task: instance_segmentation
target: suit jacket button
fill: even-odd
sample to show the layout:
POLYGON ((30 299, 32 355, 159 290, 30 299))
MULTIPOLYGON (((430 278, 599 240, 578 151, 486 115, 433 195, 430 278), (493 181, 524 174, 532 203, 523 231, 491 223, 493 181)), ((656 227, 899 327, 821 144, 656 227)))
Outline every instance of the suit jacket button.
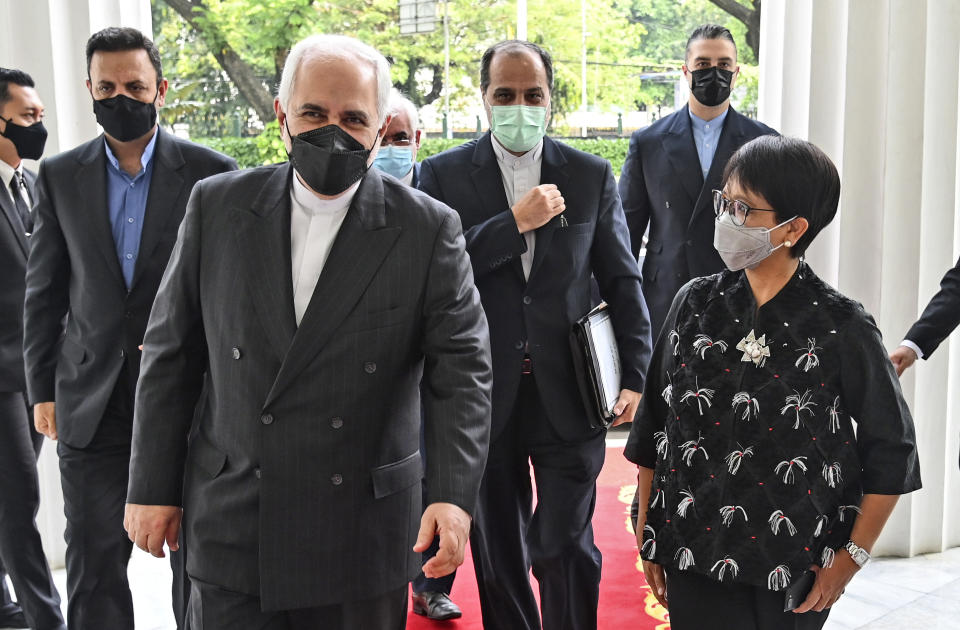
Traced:
POLYGON ((689 247, 693 247, 694 246, 694 242, 692 239, 686 241, 686 245, 689 247))
POLYGON ((232 355, 233 359, 238 360, 241 358, 241 350, 237 347, 233 347, 232 350, 232 355))
POLYGON ((341 485, 343 481, 342 475, 340 474, 335 474, 331 476, 331 483, 334 485, 341 485))
POLYGON ((338 417, 333 417, 330 422, 331 426, 335 429, 339 429, 343 426, 343 422, 342 418, 338 417))
POLYGON ((524 305, 528 305, 532 303, 532 298, 529 296, 524 296, 522 300, 522 301, 524 305))
POLYGON ((376 363, 372 362, 366 362, 364 365, 364 369, 367 374, 373 374, 376 370, 377 368, 376 363))
POLYGON ((261 416, 260 420, 263 425, 269 425, 274 422, 274 418, 272 414, 266 413, 261 416))
POLYGON ((261 479, 262 477, 261 469, 259 468, 255 468, 254 472, 255 476, 257 479, 261 479))
POLYGON ((120 356, 121 358, 125 357, 125 350, 121 348, 120 351, 120 356))
POLYGON ((517 341, 514 345, 515 349, 518 350, 522 350, 524 347, 524 342, 522 341, 517 341))

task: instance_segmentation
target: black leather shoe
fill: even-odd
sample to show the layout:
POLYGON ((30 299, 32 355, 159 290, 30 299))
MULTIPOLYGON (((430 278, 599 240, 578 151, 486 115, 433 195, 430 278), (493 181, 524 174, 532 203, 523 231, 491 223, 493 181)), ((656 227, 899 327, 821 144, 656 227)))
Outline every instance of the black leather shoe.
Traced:
POLYGON ((0 628, 5 629, 29 630, 30 627, 22 611, 20 611, 4 617, 0 618, 0 628))
POLYGON ((452 602, 447 594, 440 592, 435 592, 427 591, 420 593, 414 592, 412 597, 413 605, 413 612, 433 620, 447 620, 461 618, 462 612, 458 606, 452 602))

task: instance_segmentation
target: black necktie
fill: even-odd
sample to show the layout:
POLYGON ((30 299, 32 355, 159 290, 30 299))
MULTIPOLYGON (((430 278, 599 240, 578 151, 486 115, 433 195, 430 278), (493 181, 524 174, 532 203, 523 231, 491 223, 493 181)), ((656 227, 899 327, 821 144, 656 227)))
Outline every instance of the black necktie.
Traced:
POLYGON ((21 188, 25 191, 25 184, 22 173, 15 171, 10 183, 11 193, 26 234, 32 233, 33 229, 33 222, 30 214, 30 210, 24 198, 21 188))

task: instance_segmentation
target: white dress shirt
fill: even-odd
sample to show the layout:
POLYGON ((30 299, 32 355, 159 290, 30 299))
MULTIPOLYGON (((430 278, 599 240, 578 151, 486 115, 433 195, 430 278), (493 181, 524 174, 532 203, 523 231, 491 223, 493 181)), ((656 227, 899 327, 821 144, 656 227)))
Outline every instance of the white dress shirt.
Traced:
POLYGON ((312 296, 328 256, 360 182, 355 184, 339 197, 329 200, 319 198, 302 184, 295 173, 291 193, 291 251, 293 292, 296 322, 299 326, 312 296))
MULTIPOLYGON (((535 147, 518 157, 513 155, 503 148, 495 138, 491 136, 491 140, 501 173, 508 203, 511 207, 528 192, 533 188, 540 184, 541 172, 543 143, 542 139, 535 147)), ((521 255, 521 262, 525 279, 529 279, 534 255, 536 235, 534 230, 523 233, 527 246, 527 251, 521 255)))

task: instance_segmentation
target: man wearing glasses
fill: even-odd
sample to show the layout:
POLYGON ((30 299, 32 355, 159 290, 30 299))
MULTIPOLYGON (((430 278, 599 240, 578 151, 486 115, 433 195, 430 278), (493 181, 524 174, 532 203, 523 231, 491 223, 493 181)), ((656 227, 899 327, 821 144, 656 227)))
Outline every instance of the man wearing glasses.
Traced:
POLYGON ((729 30, 721 26, 706 24, 697 28, 688 39, 683 74, 690 88, 688 106, 633 134, 619 183, 619 190, 630 233, 633 254, 638 257, 644 235, 649 231, 642 271, 643 289, 655 339, 677 291, 691 278, 716 273, 725 268, 713 245, 714 225, 711 191, 719 187, 724 167, 729 158, 740 146, 759 135, 776 134, 774 130, 733 110, 729 98, 739 72, 736 46, 729 30))
POLYGON ((418 186, 420 165, 416 162, 417 153, 420 147, 421 134, 418 113, 415 105, 395 89, 391 92, 390 109, 393 117, 386 131, 379 151, 374 161, 374 167, 397 178, 403 183, 414 188, 418 186))

